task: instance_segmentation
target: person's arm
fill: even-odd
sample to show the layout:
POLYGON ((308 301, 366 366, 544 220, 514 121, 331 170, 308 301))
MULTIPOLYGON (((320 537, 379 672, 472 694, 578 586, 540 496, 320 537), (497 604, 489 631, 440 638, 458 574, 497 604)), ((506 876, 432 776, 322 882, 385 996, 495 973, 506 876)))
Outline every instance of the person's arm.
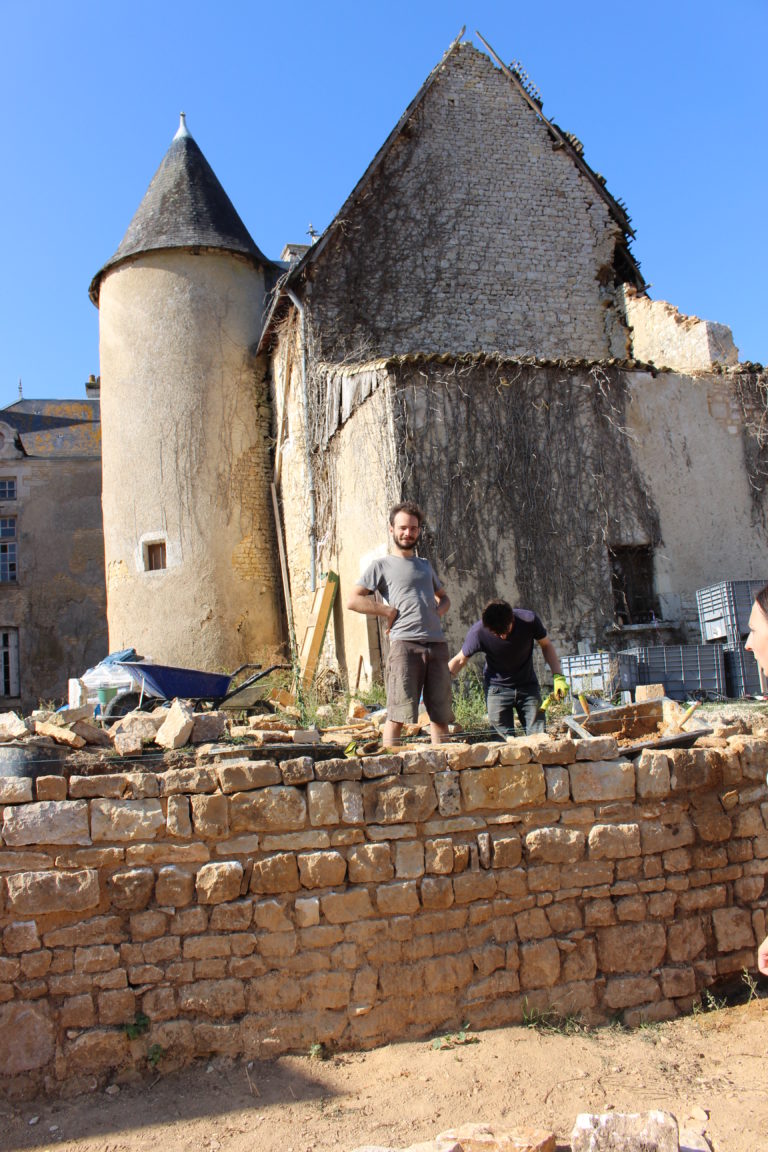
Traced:
POLYGON ((544 658, 551 671, 556 675, 562 675, 562 667, 554 643, 546 636, 538 641, 544 658))
POLYGON ((461 650, 449 661, 448 666, 451 676, 455 676, 459 671, 467 665, 469 658, 468 659, 461 650))
POLYGON ((763 974, 768 976, 768 937, 767 935, 759 947, 757 955, 757 962, 758 968, 763 974))
POLYGON ((435 592, 436 607, 438 616, 441 617, 446 614, 450 607, 450 600, 444 587, 440 586, 435 592))
POLYGON ((379 616, 387 621, 386 631, 389 632, 398 614, 397 607, 378 602, 374 599, 372 591, 360 585, 355 585, 345 604, 348 610, 367 615, 379 616))

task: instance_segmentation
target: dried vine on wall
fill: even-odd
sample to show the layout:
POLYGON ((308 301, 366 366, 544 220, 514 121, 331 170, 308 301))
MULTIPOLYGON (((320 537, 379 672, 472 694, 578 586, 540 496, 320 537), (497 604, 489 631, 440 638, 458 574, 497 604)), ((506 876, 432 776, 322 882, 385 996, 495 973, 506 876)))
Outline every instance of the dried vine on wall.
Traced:
POLYGON ((753 524, 768 528, 768 372, 739 372, 733 375, 735 392, 740 405, 742 417, 742 435, 746 468, 749 481, 753 524))

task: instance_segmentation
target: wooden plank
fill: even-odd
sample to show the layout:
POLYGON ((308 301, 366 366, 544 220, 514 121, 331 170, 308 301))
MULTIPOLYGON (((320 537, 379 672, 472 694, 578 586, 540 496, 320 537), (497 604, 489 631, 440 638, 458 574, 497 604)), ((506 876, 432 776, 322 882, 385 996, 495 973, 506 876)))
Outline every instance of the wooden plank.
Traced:
POLYGON ((314 678, 327 631, 339 582, 338 575, 329 571, 315 592, 312 608, 301 647, 299 658, 302 685, 306 688, 310 686, 314 678))
POLYGON ((289 630, 289 642, 292 659, 294 655, 293 648, 295 642, 295 638, 289 579, 283 536, 282 518, 280 512, 276 485, 272 482, 271 491, 280 563, 282 584, 289 630))

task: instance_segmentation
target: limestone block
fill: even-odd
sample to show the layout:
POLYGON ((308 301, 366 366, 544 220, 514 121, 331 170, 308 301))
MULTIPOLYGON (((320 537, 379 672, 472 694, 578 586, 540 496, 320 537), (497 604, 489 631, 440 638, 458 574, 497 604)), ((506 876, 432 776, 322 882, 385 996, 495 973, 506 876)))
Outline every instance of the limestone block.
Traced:
POLYGON ((526 737, 526 742, 531 748, 533 759, 541 764, 554 765, 570 765, 576 760, 575 742, 569 737, 560 739, 544 734, 536 734, 526 737))
POLYGON ((660 974, 662 995, 668 998, 686 997, 696 995, 696 977, 694 969, 689 966, 681 968, 674 968, 670 967, 662 968, 660 974))
POLYGON ((265 834, 259 837, 259 846, 263 852, 296 851, 329 848, 331 841, 329 832, 306 829, 300 832, 277 834, 265 834))
POLYGON ((594 1152, 598 1149, 619 1149, 623 1152, 645 1152, 649 1149, 659 1152, 679 1152, 679 1134, 677 1121, 671 1114, 659 1111, 637 1114, 623 1114, 613 1112, 601 1115, 578 1114, 571 1137, 571 1152, 594 1152))
POLYGON ((316 761, 314 768, 315 779, 334 782, 345 780, 360 780, 362 776, 362 767, 359 759, 355 757, 349 758, 336 758, 323 761, 316 761))
POLYGON ((638 824, 626 824, 597 824, 590 830, 588 839, 589 855, 591 859, 623 859, 641 855, 640 830, 638 824))
POLYGON ((287 785, 298 785, 306 783, 314 779, 314 762, 311 756, 303 756, 279 762, 279 768, 283 783, 287 785))
POLYGON ((751 913, 746 909, 738 908, 720 908, 712 910, 712 921, 718 952, 729 952, 744 948, 751 948, 756 944, 752 927, 751 913))
POLYGON ((47 801, 26 804, 22 807, 6 807, 3 811, 2 837, 5 843, 14 847, 28 844, 41 845, 89 845, 91 841, 88 824, 88 803, 81 801, 47 801))
POLYGON ((244 872, 243 866, 238 862, 231 861, 204 864, 197 873, 195 885, 198 904, 219 904, 236 899, 239 895, 244 872))
POLYGON ((242 981, 230 979, 204 980, 179 987, 178 994, 179 1007, 181 1011, 216 1018, 229 1018, 243 1014, 245 1010, 245 995, 242 981))
POLYGON ((23 719, 13 712, 5 712, 0 714, 0 742, 5 742, 18 739, 22 740, 30 733, 23 719))
MULTIPOLYGON (((313 744, 318 744, 322 742, 320 731, 315 727, 304 729, 290 729, 288 735, 293 743, 302 745, 313 744)), ((294 784, 297 781, 289 781, 294 784)))
POLYGON ((385 824, 411 822, 422 822, 428 819, 437 807, 437 799, 432 777, 412 774, 406 777, 388 778, 363 785, 363 796, 366 819, 369 823, 385 824))
POLYGON ((404 750, 401 754, 402 772, 408 774, 441 773, 445 771, 446 767, 445 753, 439 749, 433 748, 420 748, 411 750, 404 750))
POLYGON ((215 769, 222 792, 231 793, 256 789, 281 783, 283 778, 276 762, 272 760, 254 761, 244 758, 225 761, 216 765, 215 769))
POLYGON ((19 1000, 8 1004, 0 1005, 0 1076, 9 1077, 42 1068, 52 1060, 55 1048, 55 1033, 48 1005, 45 1001, 29 1002, 19 1000))
POLYGON ((567 768, 559 767, 546 767, 545 772, 547 795, 547 800, 557 803, 567 803, 570 798, 570 777, 567 768))
POLYGON ((666 753, 670 762, 670 781, 672 792, 681 791, 686 793, 705 788, 719 788, 724 784, 723 757, 715 750, 704 748, 694 748, 690 749, 668 749, 666 753))
POLYGON ((19 872, 6 878, 8 909, 13 914, 29 914, 65 911, 70 912, 83 911, 98 905, 100 897, 98 872, 92 868, 69 872, 19 872))
POLYGON ((454 876, 453 885, 455 902, 459 904, 470 903, 479 900, 491 900, 496 894, 497 884, 496 873, 476 871, 472 870, 454 876))
POLYGON ((472 979, 474 966, 471 957, 466 954, 440 956, 426 961, 423 967, 425 990, 428 995, 445 992, 451 993, 458 989, 466 988, 472 979))
POLYGON ((170 770, 162 774, 159 778, 161 796, 167 796, 177 794, 211 793, 216 791, 218 782, 214 770, 208 768, 197 767, 193 768, 170 770))
POLYGON ((46 947, 61 949, 69 949, 75 946, 109 943, 120 943, 126 939, 125 930, 120 916, 112 914, 104 916, 97 916, 70 926, 51 930, 45 933, 43 940, 46 947))
POLYGON ((295 907, 296 923, 299 928, 305 928, 320 924, 320 902, 318 897, 302 897, 295 900, 295 907))
POLYGON ((302 886, 306 888, 312 888, 331 887, 342 884, 346 876, 347 864, 343 855, 336 851, 321 851, 309 853, 300 853, 298 857, 299 872, 302 886))
POLYGON ((612 736, 595 736, 587 738, 574 740, 575 755, 576 761, 587 760, 610 760, 620 755, 616 739, 612 736))
POLYGON ((227 796, 220 794, 212 795, 195 795, 190 798, 194 831, 198 836, 216 840, 226 837, 229 831, 229 810, 227 796))
POLYGON ((607 981, 603 997, 603 1001, 606 1007, 613 1010, 626 1008, 658 1001, 661 997, 660 988, 654 978, 643 976, 635 977, 614 977, 607 981))
POLYGON ((424 875, 425 869, 425 857, 424 846, 421 841, 401 841, 394 844, 395 863, 395 876, 400 879, 417 879, 424 875))
POLYGON ((165 817, 159 800, 122 800, 96 799, 91 802, 91 829, 94 842, 111 841, 153 840, 159 831, 165 827, 165 817))
POLYGON ((195 892, 195 874, 175 864, 166 864, 158 870, 158 878, 154 886, 154 898, 162 907, 181 908, 190 903, 195 892))
POLYGON ((498 762, 503 765, 528 764, 534 759, 534 753, 532 745, 525 739, 509 737, 505 744, 501 745, 499 749, 498 762))
POLYGON ((26 804, 33 802, 33 780, 29 777, 9 777, 1 776, 0 781, 0 805, 15 804, 26 804))
POLYGON ((115 752, 121 757, 127 758, 142 755, 143 751, 144 743, 139 735, 135 733, 128 732, 126 733, 118 733, 112 738, 112 742, 115 752))
POLYGON ((293 738, 290 730, 286 731, 272 726, 271 728, 262 730, 255 730, 251 729, 249 733, 249 740, 252 746, 259 748, 267 747, 271 745, 280 744, 289 744, 293 743, 293 738))
POLYGON ((339 815, 334 784, 326 781, 314 781, 307 784, 306 790, 307 798, 307 805, 309 820, 313 827, 339 824, 339 815))
POLYGON ((514 765, 502 765, 461 772, 460 784, 465 810, 472 811, 483 808, 511 810, 543 802, 546 796, 546 783, 544 771, 540 764, 533 763, 514 765))
POLYGON ((321 898, 321 907, 323 915, 330 924, 336 924, 353 923, 374 916, 374 910, 367 890, 363 889, 339 893, 329 893, 321 898))
POLYGON ((81 994, 70 997, 63 1001, 60 1011, 60 1023, 63 1028, 67 1029, 92 1027, 96 1023, 96 1018, 93 1000, 90 994, 81 994))
POLYGON ((400 755, 377 755, 363 758, 360 760, 363 777, 367 779, 373 779, 400 774, 402 770, 402 760, 400 755))
POLYGON ((182 747, 189 742, 194 726, 195 721, 193 709, 188 703, 175 699, 167 711, 165 718, 154 738, 158 745, 167 749, 174 749, 182 747))
POLYGON ((8 954, 16 954, 35 950, 40 948, 40 941, 35 921, 17 921, 7 925, 2 934, 3 950, 8 954))
POLYGON ((129 1042, 124 1029, 109 1029, 103 1028, 83 1033, 65 1046, 64 1056, 68 1072, 75 1074, 102 1074, 109 1069, 118 1068, 129 1061, 129 1042))
POLYGON ((431 874, 438 874, 447 875, 453 871, 453 844, 451 838, 440 838, 432 840, 427 840, 425 844, 425 871, 431 874))
POLYGON ((250 889, 253 893, 286 893, 299 890, 300 886, 298 868, 296 858, 292 853, 279 853, 254 863, 250 889))
POLYGON ((575 763, 570 766, 571 792, 574 802, 579 803, 627 799, 635 799, 635 773, 633 763, 625 758, 611 761, 587 761, 575 763))
POLYGON ((117 735, 129 733, 137 736, 145 742, 152 742, 165 719, 167 714, 164 709, 158 709, 151 713, 136 710, 121 717, 108 729, 109 736, 113 738, 117 735))
POLYGON ((109 733, 104 729, 91 721, 87 719, 80 719, 75 721, 71 724, 71 728, 74 733, 85 741, 85 744, 98 747, 110 747, 112 743, 109 733))
POLYGON ((768 741, 765 736, 737 735, 728 739, 728 747, 738 755, 744 777, 749 780, 764 781, 768 770, 768 741))
POLYGON ((128 773, 114 773, 89 776, 81 776, 73 775, 69 782, 69 796, 73 799, 102 798, 124 798, 127 786, 128 773))
POLYGON ((166 825, 168 835, 181 839, 189 839, 192 834, 192 828, 189 797, 175 795, 168 797, 167 804, 166 825))
POLYGON ((75 749, 79 749, 85 746, 85 740, 66 727, 46 721, 34 720, 34 730, 36 734, 52 740, 57 744, 63 745, 75 749))
POLYGON ((136 1012, 136 994, 131 990, 126 988, 121 990, 106 991, 99 993, 97 999, 99 1024, 104 1025, 124 1025, 130 1023, 134 1020, 136 1012))
MULTIPOLYGON (((557 1144, 555 1134, 544 1129, 534 1128, 510 1128, 500 1124, 472 1123, 465 1123, 456 1128, 440 1133, 433 1142, 423 1146, 423 1152, 473 1152, 556 1152, 557 1144)), ((405 1152, 422 1152, 421 1148, 417 1145, 405 1152)), ((367 1152, 364 1148, 354 1152, 367 1152)))
POLYGON ((657 798, 669 796, 671 790, 670 763, 666 753, 644 749, 637 763, 637 793, 639 798, 644 799, 657 798))
POLYGON ((642 849, 644 854, 649 855, 668 851, 693 844, 696 838, 695 832, 691 823, 687 816, 683 816, 674 824, 664 824, 660 821, 644 821, 640 826, 642 849))
POLYGON ((424 909, 447 909, 454 903, 453 886, 451 879, 444 876, 437 877, 425 877, 421 883, 421 899, 424 909))
POLYGON ((307 822, 307 809, 305 797, 302 791, 296 788, 283 786, 274 786, 261 789, 254 792, 237 793, 232 796, 230 804, 230 825, 232 832, 251 831, 288 831, 304 828, 307 822))
POLYGON ((441 816, 448 817, 459 815, 461 811, 461 794, 459 784, 459 773, 452 771, 442 771, 435 774, 434 779, 434 784, 438 801, 438 810, 441 816))
POLYGON ((519 976, 521 989, 525 990, 530 989, 551 987, 557 983, 560 975, 560 952, 556 941, 551 939, 544 939, 533 942, 524 943, 520 947, 520 969, 519 976))
POLYGON ((535 829, 525 835, 525 847, 530 863, 574 863, 584 856, 586 840, 585 834, 579 830, 556 827, 535 829))
POLYGON ((259 900, 254 905, 254 922, 257 927, 273 933, 282 933, 293 932, 294 926, 288 914, 288 909, 278 900, 259 900))
POLYGON ((732 829, 732 822, 730 817, 723 811, 715 797, 710 797, 711 802, 701 806, 694 806, 691 810, 691 818, 695 830, 702 841, 710 843, 715 843, 730 840, 732 829))
POLYGON ((228 718, 225 711, 210 711, 208 712, 194 712, 193 717, 193 726, 189 738, 190 743, 197 745, 209 742, 217 742, 227 731, 228 718))
POLYGON ((520 836, 516 834, 502 835, 495 832, 492 836, 492 868, 513 868, 520 864, 522 857, 522 841, 520 836))
POLYGON ((417 884, 413 881, 395 881, 397 882, 380 885, 376 891, 376 900, 378 911, 383 915, 412 915, 418 911, 420 906, 417 884))
MULTIPOLYGON (((67 799, 67 779, 57 776, 39 776, 35 781, 35 798, 39 801, 63 801, 67 799)), ((0 796, 0 803, 4 802, 0 796)))
POLYGON ((362 788, 360 784, 354 781, 343 781, 338 785, 341 810, 341 822, 350 825, 359 825, 365 822, 362 788))
POLYGON ((355 845, 348 851, 347 858, 350 883, 374 883, 392 879, 394 875, 394 869, 389 844, 383 843, 355 845))
POLYGON ((643 973, 651 971, 661 963, 666 950, 666 935, 663 925, 656 923, 616 925, 598 929, 597 934, 599 965, 602 971, 609 973, 643 973))
POLYGON ((597 960, 594 942, 589 939, 573 941, 574 946, 572 951, 569 951, 561 956, 562 964, 561 981, 566 984, 576 981, 585 980, 590 981, 594 979, 597 973, 597 960))
POLYGON ((220 856, 235 856, 239 855, 248 856, 254 855, 258 851, 260 844, 260 838, 255 834, 247 834, 239 836, 231 837, 219 841, 213 845, 214 854, 220 856))
POLYGON ((212 909, 210 920, 210 931, 242 932, 250 926, 253 919, 253 902, 246 898, 218 905, 212 909))
POLYGON ((206 845, 199 843, 180 845, 161 842, 155 844, 147 844, 131 845, 125 849, 126 863, 134 866, 144 864, 194 864, 206 862, 210 859, 210 852, 206 845))
POLYGON ((107 878, 106 887, 112 906, 120 909, 138 911, 144 909, 148 904, 152 896, 155 877, 153 869, 145 867, 141 868, 125 869, 113 873, 107 878))

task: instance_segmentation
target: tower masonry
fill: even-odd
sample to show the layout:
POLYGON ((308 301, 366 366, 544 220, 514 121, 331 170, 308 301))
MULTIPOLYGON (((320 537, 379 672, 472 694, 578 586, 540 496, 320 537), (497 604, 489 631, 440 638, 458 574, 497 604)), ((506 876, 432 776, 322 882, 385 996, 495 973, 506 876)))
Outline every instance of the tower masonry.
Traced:
POLYGON ((262 364, 256 356, 266 294, 276 269, 255 244, 188 129, 182 113, 181 124, 116 253, 96 275, 89 290, 99 310, 103 454, 103 500, 109 641, 111 651, 131 646, 158 662, 225 671, 260 658, 281 640, 273 519, 270 500, 270 407, 262 364))

